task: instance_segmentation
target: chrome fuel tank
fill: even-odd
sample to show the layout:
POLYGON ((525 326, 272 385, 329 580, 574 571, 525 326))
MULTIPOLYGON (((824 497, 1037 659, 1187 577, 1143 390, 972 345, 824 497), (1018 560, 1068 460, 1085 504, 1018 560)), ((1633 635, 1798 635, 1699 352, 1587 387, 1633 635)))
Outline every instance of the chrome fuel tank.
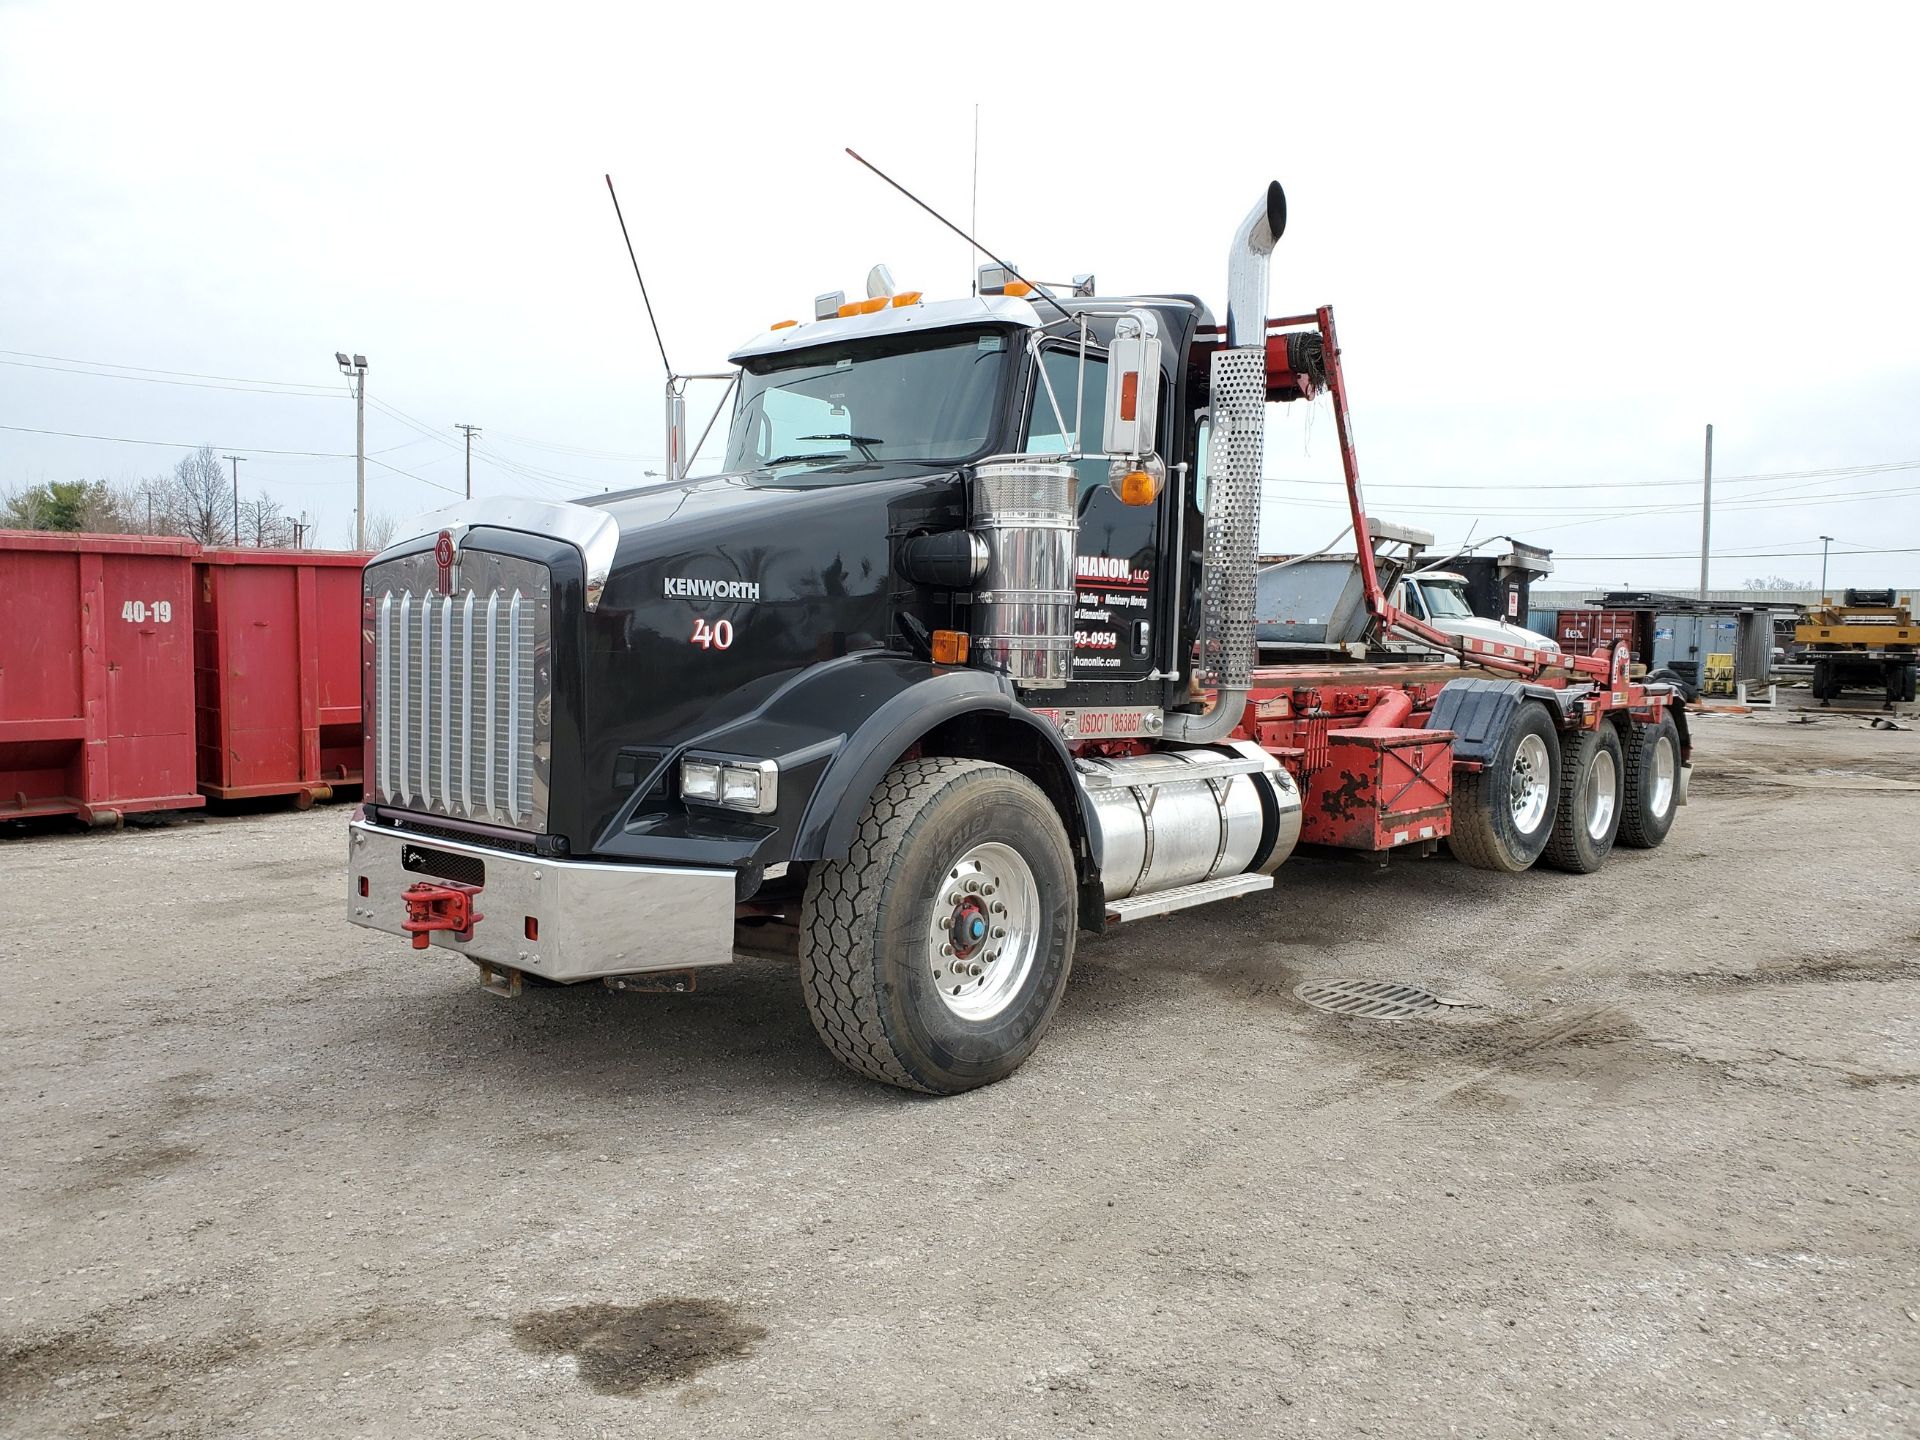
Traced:
POLYGON ((1271 874, 1293 850, 1301 827, 1301 802, 1297 786, 1278 761, 1250 741, 1117 758, 1084 758, 1077 763, 1100 833, 1104 898, 1114 900, 1251 872, 1271 874))

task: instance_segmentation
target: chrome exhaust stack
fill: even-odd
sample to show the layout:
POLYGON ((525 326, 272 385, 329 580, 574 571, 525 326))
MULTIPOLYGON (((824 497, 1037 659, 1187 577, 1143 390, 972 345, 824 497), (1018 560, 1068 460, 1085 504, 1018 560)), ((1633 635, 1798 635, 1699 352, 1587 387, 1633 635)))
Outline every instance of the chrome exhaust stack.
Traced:
POLYGON ((1165 738, 1176 743, 1209 744, 1224 738, 1241 722, 1255 656, 1254 616, 1264 447, 1264 415, 1267 390, 1265 337, 1270 255, 1287 222, 1284 192, 1275 181, 1237 230, 1229 259, 1226 347, 1213 353, 1210 390, 1211 421, 1198 680, 1217 694, 1213 705, 1204 712, 1174 711, 1166 715, 1165 738))

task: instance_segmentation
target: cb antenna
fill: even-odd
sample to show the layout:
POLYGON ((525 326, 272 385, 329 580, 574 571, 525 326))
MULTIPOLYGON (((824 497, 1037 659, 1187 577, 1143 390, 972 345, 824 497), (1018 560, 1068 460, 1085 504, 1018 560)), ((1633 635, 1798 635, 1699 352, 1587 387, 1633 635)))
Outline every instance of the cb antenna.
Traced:
POLYGON ((665 347, 624 219, 611 176, 607 174, 605 179, 641 293, 651 327, 665 368, 670 379, 676 375, 666 353, 665 347))
POLYGON ((990 259, 1018 281, 1028 285, 1057 311, 1063 319, 1071 321, 1073 317, 1044 286, 1028 280, 1010 265, 977 240, 849 147, 845 153, 862 165, 990 259))

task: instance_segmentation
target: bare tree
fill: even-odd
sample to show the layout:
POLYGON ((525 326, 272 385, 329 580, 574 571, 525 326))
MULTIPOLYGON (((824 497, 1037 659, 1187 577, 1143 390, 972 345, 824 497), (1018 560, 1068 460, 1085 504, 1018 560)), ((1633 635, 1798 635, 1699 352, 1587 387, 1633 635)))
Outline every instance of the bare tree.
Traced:
POLYGON ((145 478, 137 482, 127 496, 127 513, 132 527, 146 534, 173 534, 173 517, 177 507, 174 491, 174 478, 170 473, 145 478))
POLYGON ((228 472, 210 446, 203 447, 180 460, 173 473, 168 519, 168 529, 204 544, 216 545, 228 543, 232 539, 231 520, 232 489, 228 472))
POLYGON ((278 501, 262 488, 255 499, 241 502, 240 513, 241 543, 259 548, 285 543, 288 524, 278 501))
POLYGON ((368 514, 365 530, 367 548, 376 551, 385 549, 392 541, 398 522, 395 516, 387 512, 373 511, 368 514))

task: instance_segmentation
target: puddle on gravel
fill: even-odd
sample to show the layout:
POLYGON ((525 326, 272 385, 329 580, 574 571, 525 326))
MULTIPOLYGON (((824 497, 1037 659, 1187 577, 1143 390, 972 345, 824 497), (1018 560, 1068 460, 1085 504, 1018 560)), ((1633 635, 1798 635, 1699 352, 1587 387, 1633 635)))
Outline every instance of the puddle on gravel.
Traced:
POLYGON ((596 1303, 528 1313, 514 1320, 514 1340, 522 1349, 539 1354, 574 1354, 581 1380, 602 1395, 629 1396, 687 1380, 714 1364, 746 1355, 767 1333, 761 1326, 740 1319, 729 1302, 685 1297, 663 1297, 635 1307, 596 1303))

